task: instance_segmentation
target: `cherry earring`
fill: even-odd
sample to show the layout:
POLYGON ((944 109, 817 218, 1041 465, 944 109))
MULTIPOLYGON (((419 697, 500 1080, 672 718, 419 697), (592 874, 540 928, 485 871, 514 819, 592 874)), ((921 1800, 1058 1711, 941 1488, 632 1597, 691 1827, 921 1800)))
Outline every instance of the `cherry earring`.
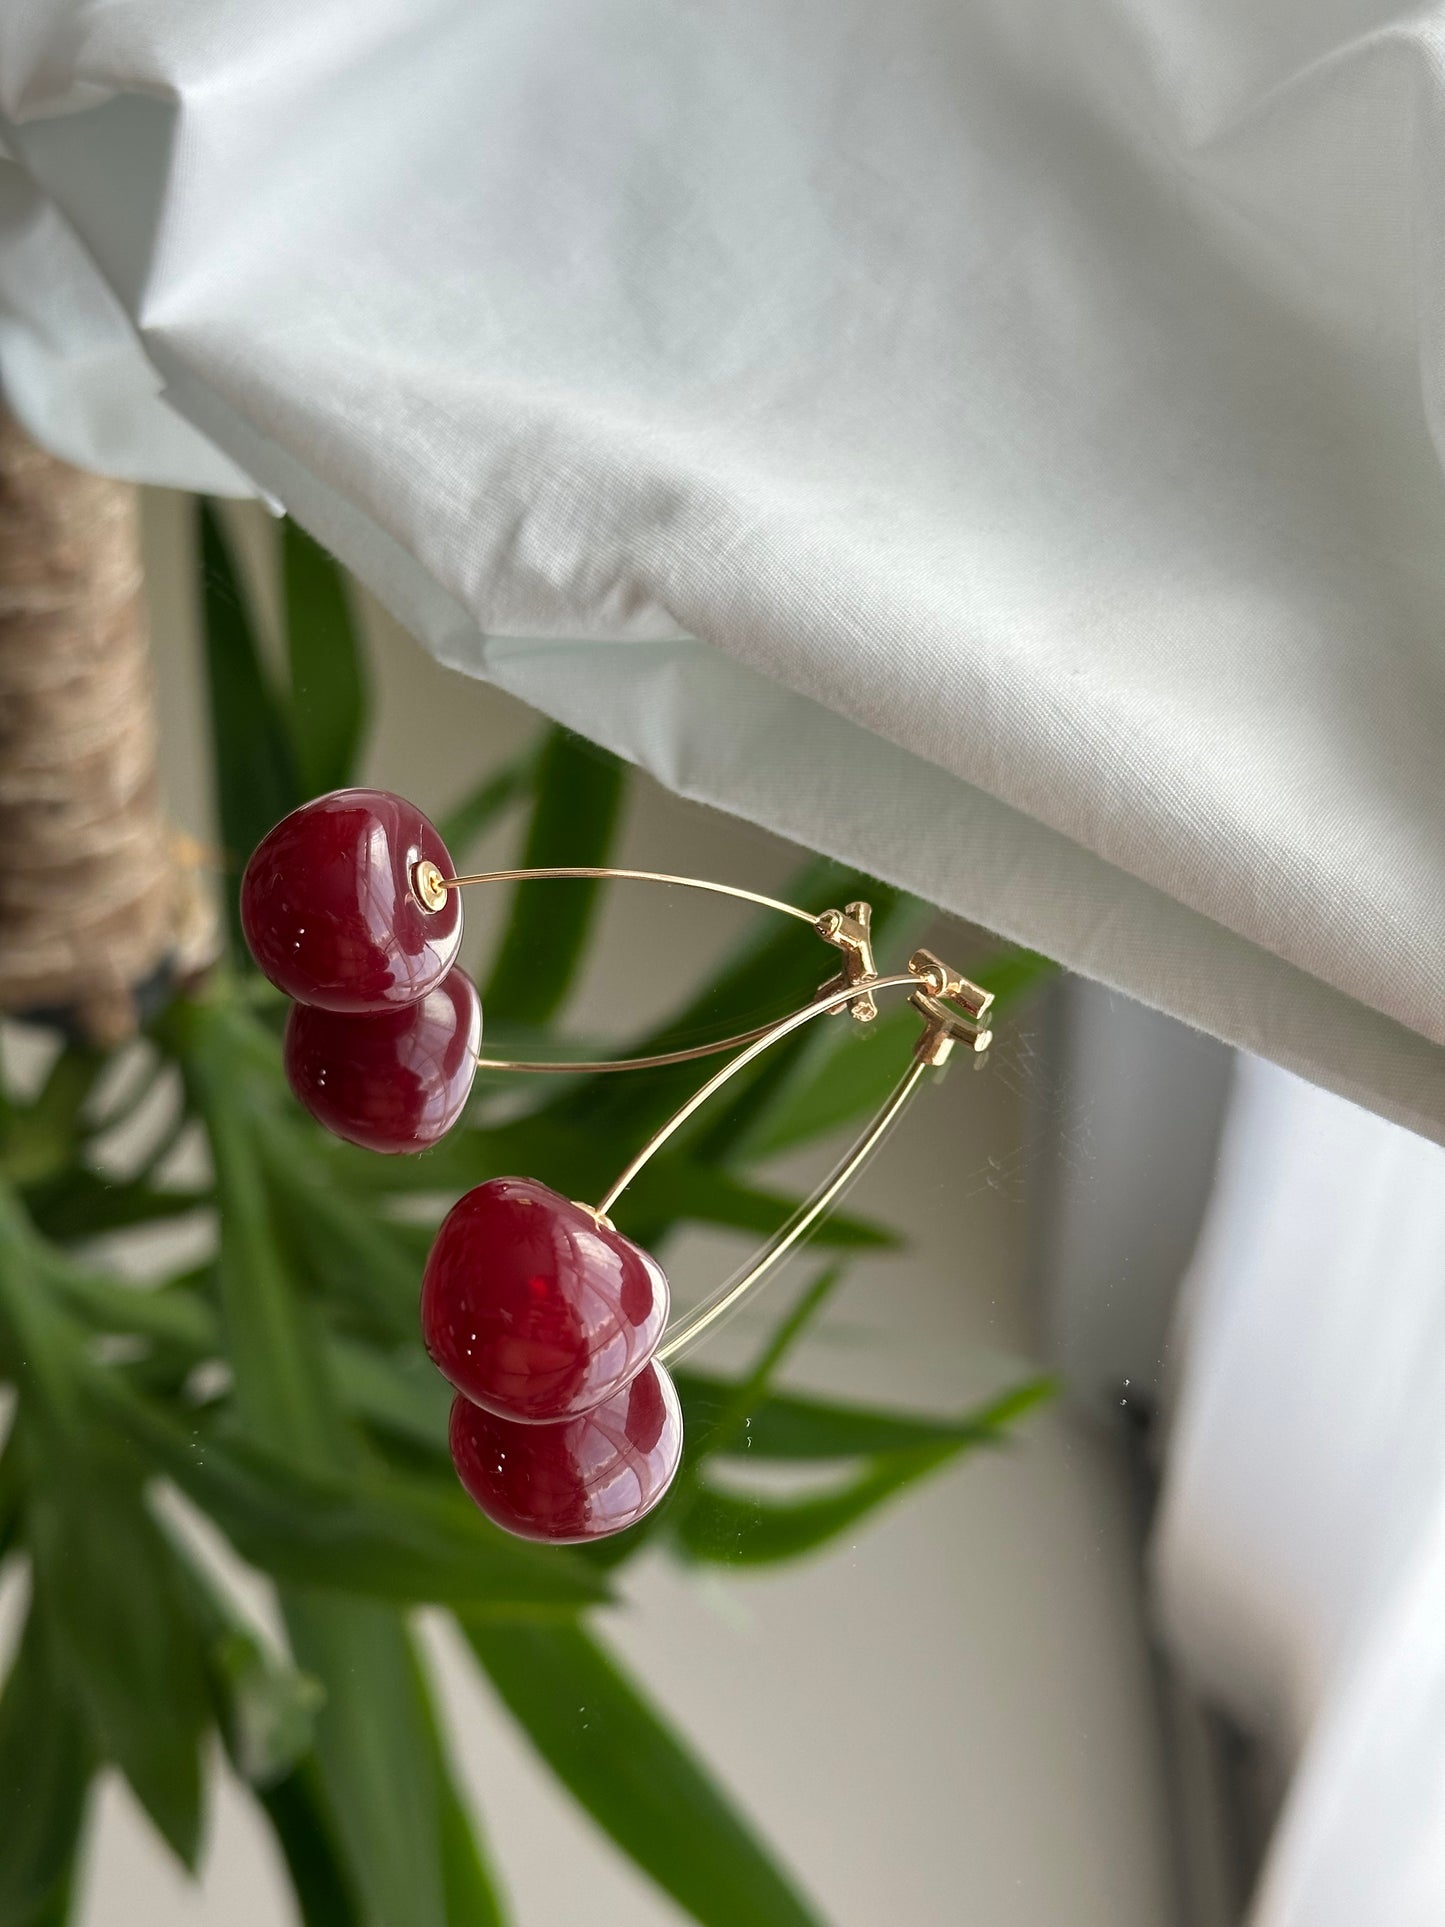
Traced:
POLYGON ((566 1073, 660 1067, 734 1049, 738 1052, 654 1133, 595 1207, 570 1201, 533 1178, 494 1178, 466 1193, 443 1221, 426 1264, 421 1295, 422 1333, 432 1359, 455 1388, 449 1446, 460 1480, 481 1510, 507 1532, 552 1543, 589 1542, 632 1526, 661 1502, 682 1459, 682 1412, 665 1365, 696 1342, 777 1267, 831 1205, 905 1107, 924 1076, 960 1044, 981 1057, 992 1038, 985 1021, 993 996, 921 949, 901 974, 877 973, 866 902, 817 914, 740 887, 660 873, 599 867, 502 871, 458 877, 434 828, 410 805, 381 791, 344 791, 319 799, 286 819, 260 844, 243 881, 243 926, 262 970, 299 1000, 287 1023, 286 1068, 293 1091, 322 1123, 350 1140, 385 1152, 426 1147, 461 1115, 476 1068, 566 1073), (452 966, 462 933, 458 891, 474 884, 598 877, 664 883, 742 899, 806 922, 842 955, 842 968, 809 1003, 771 1024, 706 1045, 641 1058, 561 1063, 478 1058, 482 1008, 470 980, 452 966), (670 1325, 668 1280, 657 1261, 617 1230, 608 1214, 649 1160, 711 1096, 771 1045, 821 1015, 846 1012, 864 1024, 877 1017, 877 993, 905 987, 924 1024, 907 1071, 862 1136, 790 1223, 713 1296, 670 1325))
POLYGON ((241 920, 248 944, 263 974, 299 1003, 339 1013, 375 1013, 416 1003, 444 977, 458 954, 462 933, 461 900, 446 893, 432 905, 418 898, 413 884, 420 865, 440 878, 454 874, 450 858, 434 826, 417 808, 389 792, 352 788, 323 795, 292 812, 269 832, 250 858, 241 886, 241 920))

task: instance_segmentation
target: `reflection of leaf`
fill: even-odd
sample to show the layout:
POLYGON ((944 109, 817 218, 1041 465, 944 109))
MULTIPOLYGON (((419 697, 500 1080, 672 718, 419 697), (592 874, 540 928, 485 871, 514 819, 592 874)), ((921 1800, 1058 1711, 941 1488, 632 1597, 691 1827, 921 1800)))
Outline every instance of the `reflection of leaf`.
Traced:
POLYGON ((123 1283, 70 1261, 59 1253, 47 1253, 40 1266, 46 1279, 70 1310, 95 1331, 136 1334, 195 1357, 215 1353, 219 1344, 219 1325, 210 1307, 198 1293, 175 1284, 164 1287, 123 1283))
POLYGON ((1039 954, 1020 947, 1013 947, 980 963, 978 968, 987 988, 994 993, 998 1007, 1007 1008, 1041 983, 1059 974, 1059 964, 1039 954))
POLYGON ((546 1762, 595 1820, 631 1858, 705 1927, 814 1927, 816 1917, 697 1761, 602 1647, 579 1627, 465 1624, 470 1641, 493 1684, 546 1762))
MULTIPOLYGON (((507 929, 483 993, 484 1006, 510 1022, 542 1023, 561 1006, 578 970, 592 920, 598 885, 593 881, 522 884, 516 891, 507 929)), ((600 866, 607 864, 625 790, 626 765, 561 729, 548 734, 538 760, 534 808, 521 863, 527 868, 600 866)))
MULTIPOLYGON (((763 1460, 818 1461, 877 1456, 951 1444, 978 1445, 1000 1442, 1016 1419, 1054 1394, 1053 1380, 1034 1377, 985 1405, 952 1419, 848 1405, 805 1395, 773 1393, 751 1408, 745 1433, 735 1434, 720 1450, 763 1460)), ((687 1424, 708 1424, 732 1405, 736 1384, 688 1370, 675 1374, 687 1424)))
MULTIPOLYGON (((545 1169, 549 1185, 570 1197, 598 1196, 616 1176, 626 1152, 612 1136, 571 1129, 535 1114, 507 1124, 483 1128, 461 1127, 433 1151, 379 1175, 373 1188, 387 1187, 394 1195, 457 1192, 494 1177, 545 1169)), ((619 1214, 633 1236, 637 1227, 671 1226, 684 1220, 767 1236, 781 1228, 798 1208, 799 1199, 755 1185, 679 1152, 665 1151, 645 1167, 627 1193, 619 1214)), ((898 1236, 881 1225, 837 1211, 822 1220, 811 1236, 814 1243, 825 1248, 892 1248, 898 1236)), ((326 1148, 316 1167, 361 1182, 367 1168, 326 1148)), ((332 1202, 331 1211, 352 1213, 351 1240, 371 1235, 349 1200, 344 1207, 332 1202)), ((306 1179, 305 1159, 292 1156, 286 1182, 298 1189, 306 1179)), ((414 1227, 388 1226, 392 1246, 414 1235, 414 1227)), ((333 1254, 347 1242, 348 1232, 339 1226, 332 1241, 333 1254)), ((318 1203, 312 1229, 318 1241, 324 1205, 318 1203)), ((411 1273, 407 1304, 412 1308, 419 1275, 411 1273)), ((432 1233, 420 1235, 423 1259, 432 1233)), ((367 1266, 364 1254, 347 1262, 367 1266)))
POLYGON ((365 668, 342 574, 334 560, 289 517, 282 525, 282 587, 291 684, 291 710, 301 789, 308 797, 350 784, 366 724, 367 698, 365 668))
POLYGON ((0 1809, 4 1814, 4 1840, 0 1858, 0 1921, 11 1927, 34 1927, 63 1922, 94 1761, 84 1723, 66 1680, 43 1609, 31 1605, 23 1635, 0 1696, 0 1809))

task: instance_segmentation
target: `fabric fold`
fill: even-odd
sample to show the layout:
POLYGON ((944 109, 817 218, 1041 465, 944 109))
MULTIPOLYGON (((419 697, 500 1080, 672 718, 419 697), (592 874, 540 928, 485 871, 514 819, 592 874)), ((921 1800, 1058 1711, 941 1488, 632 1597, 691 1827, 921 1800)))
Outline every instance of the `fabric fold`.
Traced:
POLYGON ((1445 480, 1432 438, 1439 364, 1440 11, 1356 5, 1347 35, 1302 3, 1269 10, 1087 0, 1078 9, 908 0, 883 15, 860 0, 593 8, 373 0, 275 12, 238 2, 19 0, 0 27, 3 192, 34 210, 23 239, 0 226, 0 379, 22 419, 64 453, 149 478, 264 491, 307 523, 447 662, 496 681, 700 797, 852 860, 1433 1135, 1445 1135, 1445 480), (101 383, 66 383, 98 341, 135 402, 99 421, 101 383))

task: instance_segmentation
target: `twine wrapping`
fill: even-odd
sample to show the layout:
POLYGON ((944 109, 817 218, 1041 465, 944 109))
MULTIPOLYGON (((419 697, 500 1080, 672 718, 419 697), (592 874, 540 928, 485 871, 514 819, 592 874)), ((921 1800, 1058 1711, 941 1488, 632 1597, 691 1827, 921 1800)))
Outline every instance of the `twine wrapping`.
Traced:
POLYGON ((120 1041, 138 1023, 137 991, 166 971, 197 969, 214 954, 214 925, 193 852, 166 825, 159 799, 156 732, 139 541, 137 492, 133 487, 74 469, 39 448, 0 410, 0 1010, 60 1013, 96 1043, 120 1041))

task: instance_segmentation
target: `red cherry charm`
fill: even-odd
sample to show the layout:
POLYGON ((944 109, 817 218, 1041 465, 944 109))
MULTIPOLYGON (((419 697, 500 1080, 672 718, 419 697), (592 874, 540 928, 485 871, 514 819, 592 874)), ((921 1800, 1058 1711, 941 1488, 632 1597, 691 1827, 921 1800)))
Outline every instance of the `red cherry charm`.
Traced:
POLYGON ((296 1003, 291 1009, 285 1033, 284 1064, 290 1088, 309 1113, 337 1136, 382 1154, 418 1152, 437 1142, 460 1117, 473 1083, 482 1030, 482 1004, 470 977, 455 967, 417 1003, 379 1013, 342 1014, 296 1003))
POLYGON ((417 1002, 441 980, 456 958, 463 930, 459 892, 449 890, 436 910, 424 904, 413 885, 416 865, 429 860, 446 879, 456 874, 444 844, 430 821, 413 805, 387 791, 352 789, 333 792, 306 804, 276 824, 253 853, 242 881, 240 916, 255 961, 270 980, 299 1002, 340 1013, 377 1012, 417 1002))
POLYGON ((669 1298, 666 1276, 652 1257, 586 1209, 532 1179, 500 1178, 475 1187, 454 1206, 438 1232, 425 1268, 421 1305, 422 1332, 431 1357, 450 1382, 472 1402, 499 1416, 525 1424, 570 1419, 599 1406, 636 1376, 656 1348, 666 1322, 669 1298))
POLYGON ((499 1418, 459 1396, 452 1406, 449 1441, 452 1458, 463 1486, 483 1513, 497 1525, 520 1537, 556 1544, 578 1543, 602 1538, 635 1524, 661 1501, 679 1467, 683 1440, 682 1414, 673 1383, 663 1367, 651 1362, 601 1407, 559 1424, 525 1425, 499 1418))

